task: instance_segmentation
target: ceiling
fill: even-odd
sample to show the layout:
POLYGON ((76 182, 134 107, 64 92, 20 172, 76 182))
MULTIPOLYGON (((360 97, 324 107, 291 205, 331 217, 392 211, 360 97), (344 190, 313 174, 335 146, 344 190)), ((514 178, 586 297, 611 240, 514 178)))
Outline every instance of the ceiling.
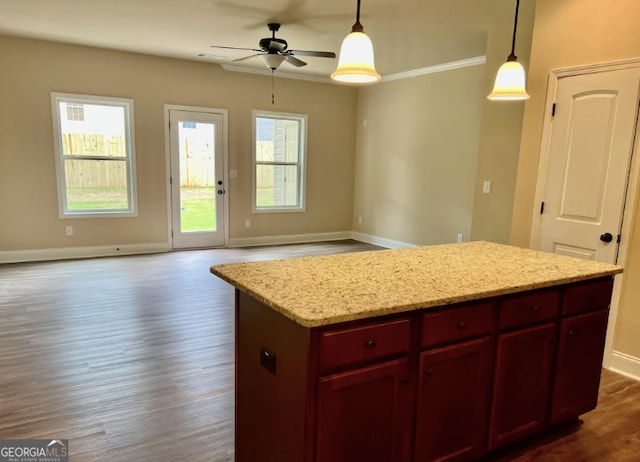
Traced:
MULTIPOLYGON (((332 51, 338 54, 341 43, 355 21, 356 0, 212 0, 0 0, 0 34, 28 37, 221 64, 227 69, 251 72, 268 71, 261 57, 234 63, 233 59, 246 56, 252 52, 216 49, 209 46, 215 45, 256 48, 261 38, 270 36, 266 23, 279 22, 282 26, 276 37, 287 39, 290 49, 332 51)), ((361 22, 374 45, 377 70, 384 76, 448 62, 485 55, 488 22, 502 8, 511 8, 506 17, 513 15, 513 0, 362 0, 361 22)), ((309 78, 327 78, 337 65, 337 59, 300 57, 309 64, 298 69, 284 62, 277 72, 309 78)))

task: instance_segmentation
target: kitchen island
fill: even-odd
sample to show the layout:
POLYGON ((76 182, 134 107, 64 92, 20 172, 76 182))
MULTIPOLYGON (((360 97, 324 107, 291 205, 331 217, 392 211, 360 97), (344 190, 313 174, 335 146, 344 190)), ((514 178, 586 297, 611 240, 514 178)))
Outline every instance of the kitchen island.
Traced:
POLYGON ((457 244, 213 266, 210 271, 236 287, 236 460, 240 462, 312 462, 472 460, 593 409, 596 404, 613 276, 623 270, 616 266, 485 242, 457 244))

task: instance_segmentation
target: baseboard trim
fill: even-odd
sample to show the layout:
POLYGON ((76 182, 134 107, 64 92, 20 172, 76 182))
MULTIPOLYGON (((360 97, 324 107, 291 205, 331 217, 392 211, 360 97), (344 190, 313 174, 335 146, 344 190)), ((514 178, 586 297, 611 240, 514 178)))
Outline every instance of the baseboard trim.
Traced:
POLYGON ((10 251, 0 251, 0 264, 44 261, 74 259, 127 255, 168 252, 171 249, 168 243, 150 243, 148 244, 130 244, 105 246, 75 247, 40 249, 32 250, 10 251))
MULTIPOLYGON (((132 244, 101 246, 73 247, 26 250, 10 251, 0 251, 0 264, 30 262, 90 258, 124 255, 130 255, 167 252, 173 250, 168 243, 151 243, 149 244, 132 244)), ((412 247, 416 245, 381 237, 353 231, 267 236, 244 238, 229 238, 226 247, 243 247, 307 243, 352 239, 362 242, 387 248, 405 248, 412 247)))
POLYGON ((612 371, 633 379, 639 381, 640 381, 640 358, 635 357, 618 351, 613 351, 610 360, 608 369, 612 371))
POLYGON ((347 231, 343 232, 318 233, 308 234, 285 235, 253 237, 247 238, 230 238, 227 243, 227 247, 246 247, 257 246, 276 245, 330 241, 352 239, 352 233, 347 231))
POLYGON ((352 239, 371 244, 376 245, 383 247, 392 249, 405 248, 415 247, 416 245, 404 242, 381 237, 357 232, 352 232, 351 237, 352 239))

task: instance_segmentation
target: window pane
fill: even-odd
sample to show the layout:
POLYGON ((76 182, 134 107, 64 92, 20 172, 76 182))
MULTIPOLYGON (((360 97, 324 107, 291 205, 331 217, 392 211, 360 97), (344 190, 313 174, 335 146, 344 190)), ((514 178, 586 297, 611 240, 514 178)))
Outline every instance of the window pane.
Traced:
POLYGON ((67 159, 64 163, 65 167, 67 198, 67 210, 72 211, 99 210, 126 210, 130 208, 127 191, 126 161, 104 161, 67 159))
POLYGON ((261 165, 256 165, 256 205, 259 207, 282 206, 297 206, 298 186, 298 166, 261 165))
POLYGON ((125 122, 125 107, 119 106, 68 103, 61 101, 59 105, 62 151, 62 155, 74 155, 120 157, 127 157, 125 122))
POLYGON ((215 125, 211 123, 180 121, 178 133, 179 151, 180 195, 180 222, 181 232, 216 231, 216 193, 215 154, 215 125))
POLYGON ((297 163, 299 156, 299 149, 300 141, 299 137, 300 127, 300 122, 296 120, 263 118, 257 116, 256 121, 256 162, 280 162, 297 163))
POLYGON ((277 161, 287 162, 298 163, 299 135, 299 122, 290 120, 278 120, 276 124, 276 151, 275 156, 277 161))
POLYGON ((275 119, 256 117, 256 161, 261 162, 272 162, 275 160, 274 156, 275 136, 275 119))

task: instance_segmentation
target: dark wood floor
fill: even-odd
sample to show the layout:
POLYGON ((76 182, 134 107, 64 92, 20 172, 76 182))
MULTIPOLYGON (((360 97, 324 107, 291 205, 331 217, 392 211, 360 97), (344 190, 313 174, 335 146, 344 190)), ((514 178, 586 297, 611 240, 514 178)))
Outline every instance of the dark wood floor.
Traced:
MULTIPOLYGON (((208 272, 211 264, 368 250, 375 247, 351 241, 340 242, 259 248, 188 251, 165 254, 0 266, 0 439, 53 438, 69 440, 72 461, 196 461, 219 462, 233 461, 233 288, 208 272)), ((492 460, 507 461, 640 461, 640 383, 605 371, 599 408, 583 417, 584 422, 576 428, 566 429, 550 438, 537 438, 528 449, 516 448, 492 460)))

